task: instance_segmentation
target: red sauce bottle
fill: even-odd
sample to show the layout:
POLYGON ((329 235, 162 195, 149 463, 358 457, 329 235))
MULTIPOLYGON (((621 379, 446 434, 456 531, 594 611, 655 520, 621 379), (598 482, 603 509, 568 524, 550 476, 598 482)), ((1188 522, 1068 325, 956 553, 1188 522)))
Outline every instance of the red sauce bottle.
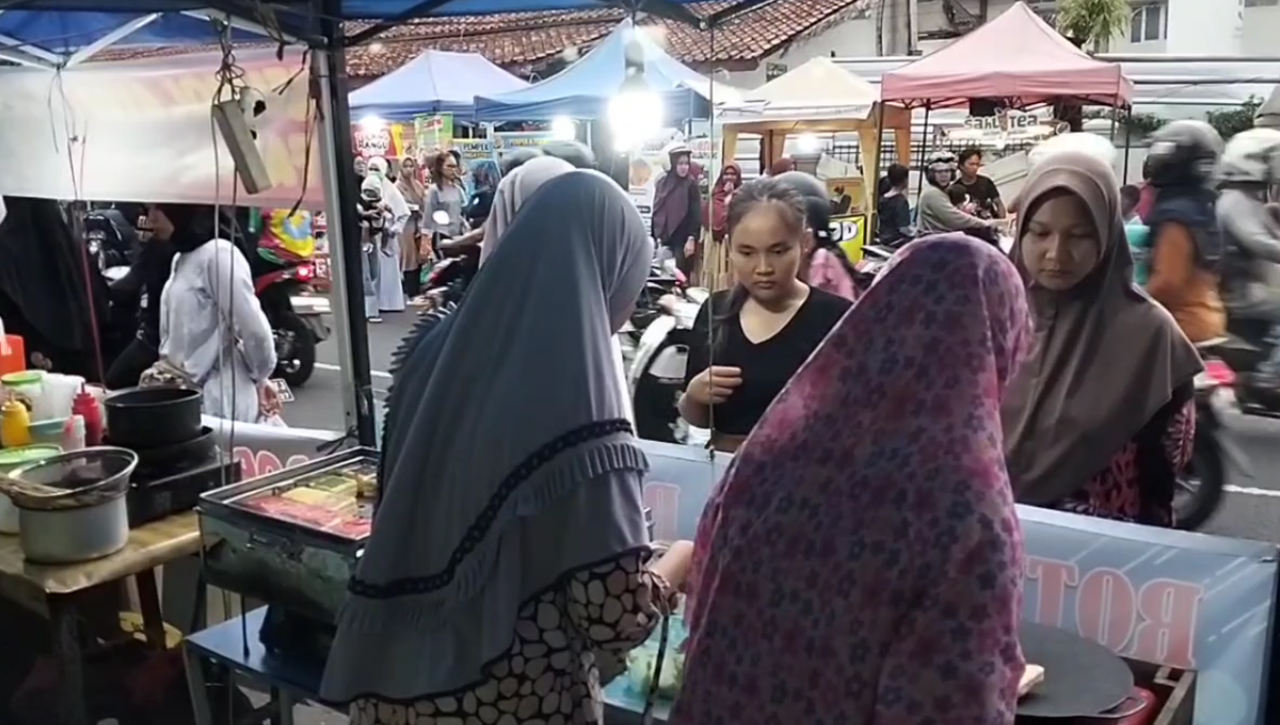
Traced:
POLYGON ((101 409, 96 399, 82 386, 81 390, 76 395, 73 401, 72 414, 82 416, 84 423, 85 444, 87 447, 98 446, 102 444, 104 435, 104 423, 101 409))

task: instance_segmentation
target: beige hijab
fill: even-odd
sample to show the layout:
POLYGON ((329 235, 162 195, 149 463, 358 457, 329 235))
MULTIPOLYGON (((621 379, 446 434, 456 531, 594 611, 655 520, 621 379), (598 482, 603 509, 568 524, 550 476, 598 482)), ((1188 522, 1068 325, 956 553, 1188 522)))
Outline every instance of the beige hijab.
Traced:
POLYGON ((554 157, 539 157, 530 160, 502 179, 495 192, 489 216, 484 224, 484 237, 479 264, 483 265, 499 243, 506 230, 513 222, 519 210, 535 192, 552 179, 575 170, 570 163, 554 157))
POLYGON ((1109 165, 1086 153, 1066 152, 1052 156, 1033 169, 1024 192, 1025 212, 1020 216, 1012 257, 1025 279, 1031 279, 1022 260, 1022 243, 1029 219, 1048 195, 1065 192, 1081 197, 1093 216, 1103 248, 1097 266, 1080 284, 1065 292, 1053 292, 1030 283, 1028 298, 1036 317, 1035 349, 1013 380, 1005 396, 1002 413, 1008 471, 1018 502, 1049 506, 1079 491, 1171 398, 1175 389, 1191 381, 1202 368, 1197 351, 1181 332, 1171 315, 1133 284, 1133 263, 1120 214, 1119 185, 1109 165))

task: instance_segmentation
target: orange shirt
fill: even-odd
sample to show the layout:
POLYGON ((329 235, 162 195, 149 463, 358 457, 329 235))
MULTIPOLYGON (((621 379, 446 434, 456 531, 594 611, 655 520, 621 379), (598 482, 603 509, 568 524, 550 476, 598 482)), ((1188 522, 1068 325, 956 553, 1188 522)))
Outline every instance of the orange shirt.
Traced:
POLYGON ((1189 228, 1177 223, 1162 223, 1154 242, 1147 291, 1157 301, 1169 310, 1187 337, 1195 344, 1226 334, 1226 315, 1218 290, 1218 276, 1195 265, 1196 247, 1189 228))

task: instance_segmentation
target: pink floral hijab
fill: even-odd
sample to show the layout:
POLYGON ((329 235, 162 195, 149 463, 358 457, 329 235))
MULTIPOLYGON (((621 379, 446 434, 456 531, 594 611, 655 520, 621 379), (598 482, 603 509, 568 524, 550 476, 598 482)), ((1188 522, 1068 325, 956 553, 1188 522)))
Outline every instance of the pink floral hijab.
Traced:
POLYGON ((690 631, 682 692, 669 721, 673 725, 772 725, 782 722, 826 722, 847 725, 999 725, 1013 722, 1017 683, 1025 667, 1016 634, 1021 607, 1022 539, 1004 462, 999 401, 1033 334, 1022 281, 1013 265, 990 245, 956 233, 925 238, 905 248, 786 386, 748 438, 703 513, 697 535, 691 594, 686 615, 690 631))

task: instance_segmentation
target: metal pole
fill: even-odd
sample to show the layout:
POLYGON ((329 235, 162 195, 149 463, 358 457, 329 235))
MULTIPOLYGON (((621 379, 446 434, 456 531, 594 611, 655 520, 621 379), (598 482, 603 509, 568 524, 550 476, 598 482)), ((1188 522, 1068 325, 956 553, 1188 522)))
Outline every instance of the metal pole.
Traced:
POLYGON ((928 167, 925 163, 928 157, 927 151, 929 119, 931 108, 931 102, 926 102, 921 142, 920 164, 917 183, 916 197, 917 205, 922 192, 928 167))
POLYGON ((327 231, 331 256, 330 266, 334 290, 335 318, 343 380, 344 409, 348 430, 354 427, 359 443, 366 446, 377 445, 367 323, 363 302, 364 292, 360 271, 362 262, 358 219, 352 212, 359 192, 354 185, 354 159, 352 150, 342 25, 335 18, 341 17, 341 0, 325 0, 320 29, 329 47, 315 52, 315 69, 320 77, 322 122, 320 151, 326 189, 327 231))

